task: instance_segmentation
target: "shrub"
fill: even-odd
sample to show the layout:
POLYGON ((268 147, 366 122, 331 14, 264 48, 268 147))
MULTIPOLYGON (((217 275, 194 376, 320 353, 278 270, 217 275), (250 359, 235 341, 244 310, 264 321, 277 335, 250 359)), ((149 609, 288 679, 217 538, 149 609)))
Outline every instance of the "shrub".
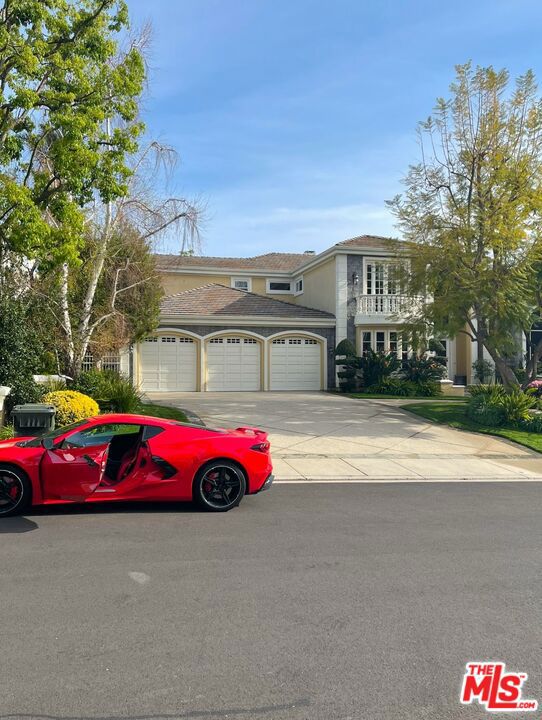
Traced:
POLYGON ((466 413, 469 418, 478 424, 496 427, 500 427, 504 424, 506 419, 504 409, 500 406, 498 397, 493 397, 482 394, 470 398, 467 408, 466 413))
POLYGON ((519 421, 518 426, 521 429, 529 432, 542 433, 542 415, 538 414, 539 415, 530 415, 528 419, 526 419, 519 421))
POLYGON ((384 378, 387 378, 400 367, 400 361, 395 353, 378 353, 370 349, 364 356, 359 359, 359 364, 363 373, 363 383, 365 387, 370 387, 381 384, 384 378))
POLYGON ((88 395, 96 400, 102 410, 108 410, 117 412, 130 413, 136 412, 141 403, 141 395, 128 378, 117 372, 110 370, 98 370, 94 369, 82 373, 73 384, 73 389, 88 395))
POLYGON ((44 394, 47 393, 59 391, 67 389, 66 381, 62 379, 49 379, 45 382, 40 384, 44 394))
POLYGON ((439 383, 432 381, 425 381, 423 382, 411 383, 414 387, 414 395, 417 395, 427 397, 435 397, 443 393, 439 383))
POLYGON ((139 408, 141 404, 141 394, 133 385, 129 379, 119 374, 115 374, 112 378, 109 384, 107 400, 112 411, 124 413, 135 413, 139 408))
POLYGON ((533 391, 533 395, 539 398, 542 397, 542 380, 537 379, 537 380, 532 381, 527 387, 527 389, 533 391))
POLYGON ((468 391, 471 398, 479 396, 494 397, 499 397, 505 394, 504 386, 500 385, 490 384, 481 384, 477 385, 473 385, 468 387, 468 391))
POLYGON ((467 408, 467 415, 476 422, 483 424, 499 426, 505 423, 516 426, 531 418, 530 409, 536 404, 536 400, 531 393, 525 393, 520 390, 514 390, 507 394, 501 386, 476 386, 476 390, 473 395, 471 387, 471 395, 467 408))
POLYGON ((436 382, 443 378, 446 372, 446 367, 441 364, 436 358, 432 357, 421 356, 408 358, 402 365, 402 375, 404 379, 417 383, 436 382))
POLYGON ((0 441, 10 439, 14 437, 14 429, 13 425, 8 425, 0 427, 0 441))
POLYGON ((56 408, 56 422, 57 426, 63 426, 99 414, 99 406, 91 397, 72 390, 65 390, 48 393, 43 397, 43 402, 52 405, 56 408))
POLYGON ((356 389, 358 383, 357 378, 357 374, 359 367, 359 359, 356 355, 356 351, 354 345, 348 340, 344 338, 337 346, 335 352, 335 365, 341 368, 337 373, 339 380, 339 388, 344 392, 350 392, 356 389))
POLYGON ((485 383, 490 382, 494 375, 494 367, 492 363, 484 359, 475 361, 472 365, 472 368, 474 373, 475 379, 480 383, 485 383))
POLYGON ((403 397, 407 397, 415 394, 415 388, 413 384, 399 379, 400 378, 384 378, 381 383, 364 388, 364 392, 375 394, 396 395, 403 397))
POLYGON ((527 420, 531 417, 530 410, 535 403, 534 397, 529 393, 525 393, 520 390, 513 390, 513 391, 499 398, 499 402, 504 412, 506 421, 512 425, 516 425, 521 422, 527 420))
POLYGON ((11 392, 6 399, 5 408, 7 415, 15 405, 40 401, 42 393, 41 389, 34 381, 32 375, 37 371, 36 358, 41 354, 41 346, 36 339, 29 320, 29 311, 22 299, 14 299, 6 292, 0 298, 0 385, 11 387, 11 392))

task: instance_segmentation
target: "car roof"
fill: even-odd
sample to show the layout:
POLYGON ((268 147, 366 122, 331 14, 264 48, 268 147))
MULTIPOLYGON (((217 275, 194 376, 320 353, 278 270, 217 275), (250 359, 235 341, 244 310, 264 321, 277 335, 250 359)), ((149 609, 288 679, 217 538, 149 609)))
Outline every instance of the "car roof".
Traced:
POLYGON ((119 424, 163 425, 164 426, 176 425, 177 421, 149 416, 123 413, 110 413, 89 418, 87 422, 94 424, 102 424, 106 423, 119 424))
POLYGON ((121 413, 110 413, 88 418, 87 422, 92 425, 105 424, 109 423, 114 424, 130 424, 159 426, 165 429, 170 428, 181 428, 210 429, 205 426, 194 423, 180 421, 172 419, 159 418, 151 416, 121 413))

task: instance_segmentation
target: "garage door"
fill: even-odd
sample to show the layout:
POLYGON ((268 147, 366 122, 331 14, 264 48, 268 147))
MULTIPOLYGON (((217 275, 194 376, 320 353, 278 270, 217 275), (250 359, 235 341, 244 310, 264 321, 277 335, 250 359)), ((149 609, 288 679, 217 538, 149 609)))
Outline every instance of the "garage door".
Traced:
POLYGON ((140 372, 141 390, 146 391, 195 391, 197 387, 197 344, 192 338, 166 335, 147 338, 140 346, 140 372))
POLYGON ((261 389, 261 361, 260 344, 256 339, 233 336, 210 339, 207 344, 207 391, 257 391, 261 389))
POLYGON ((321 390, 321 344, 316 340, 300 337, 290 337, 272 340, 270 360, 270 390, 321 390))

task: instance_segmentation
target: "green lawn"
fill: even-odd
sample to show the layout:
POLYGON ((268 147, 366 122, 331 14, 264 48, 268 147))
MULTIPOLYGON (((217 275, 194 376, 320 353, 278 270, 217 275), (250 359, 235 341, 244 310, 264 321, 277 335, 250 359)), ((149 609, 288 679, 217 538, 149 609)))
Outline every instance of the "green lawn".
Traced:
POLYGON ((188 418, 180 409, 169 406, 158 405, 146 403, 141 405, 139 410, 139 414, 161 418, 175 420, 182 422, 188 422, 188 418))
POLYGON ((439 402, 458 401, 463 401, 463 397, 441 396, 437 396, 439 398, 423 396, 410 396, 370 393, 348 393, 347 396, 356 399, 398 399, 406 401, 407 400, 418 400, 435 401, 437 398, 439 402))
POLYGON ((502 437, 534 450, 542 453, 542 434, 530 432, 509 428, 504 428, 478 425, 466 416, 466 410, 467 404, 464 400, 454 403, 443 402, 439 400, 428 403, 414 403, 401 406, 402 409, 438 423, 445 424, 455 428, 502 437))

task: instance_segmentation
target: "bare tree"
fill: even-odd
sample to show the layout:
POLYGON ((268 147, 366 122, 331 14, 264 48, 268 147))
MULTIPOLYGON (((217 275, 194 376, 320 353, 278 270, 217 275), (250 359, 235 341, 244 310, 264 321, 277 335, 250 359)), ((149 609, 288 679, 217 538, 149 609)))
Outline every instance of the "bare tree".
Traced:
POLYGON ((158 281, 155 274, 140 276, 132 258, 126 253, 113 254, 108 260, 108 255, 119 233, 133 232, 140 241, 151 246, 165 231, 175 231, 179 234, 181 251, 199 250, 200 244, 199 225, 202 207, 181 197, 161 197, 157 189, 175 161, 175 152, 153 140, 135 156, 126 195, 105 205, 97 201, 88 209, 86 233, 89 252, 83 255, 83 267, 65 262, 61 267, 58 296, 52 309, 56 314, 63 336, 69 374, 77 377, 93 336, 107 323, 119 318, 119 298, 142 284, 158 281), (109 286, 106 299, 97 296, 99 285, 107 267, 109 286), (72 288, 75 273, 79 282, 84 281, 84 287, 78 287, 74 304, 72 288))

